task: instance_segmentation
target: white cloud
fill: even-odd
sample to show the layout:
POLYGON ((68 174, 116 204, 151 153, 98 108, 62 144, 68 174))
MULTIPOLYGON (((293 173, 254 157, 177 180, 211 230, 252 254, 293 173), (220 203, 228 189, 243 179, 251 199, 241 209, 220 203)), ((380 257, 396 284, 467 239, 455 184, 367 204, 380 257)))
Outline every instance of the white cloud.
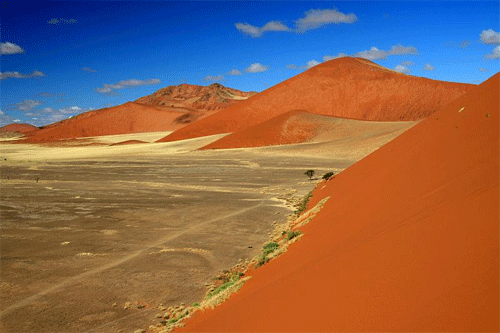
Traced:
POLYGON ((495 47, 492 52, 491 54, 487 54, 483 57, 486 59, 500 59, 500 45, 496 47, 495 47))
POLYGON ((30 116, 34 120, 36 120, 33 125, 40 126, 50 124, 55 122, 60 121, 72 116, 93 110, 95 109, 91 107, 83 108, 77 106, 72 106, 64 108, 55 109, 51 107, 47 107, 41 110, 34 112, 25 113, 26 116, 30 116))
POLYGON ((83 71, 95 73, 93 72, 97 72, 97 70, 87 67, 84 67, 80 69, 83 71))
POLYGON ((77 23, 77 20, 75 19, 67 19, 63 18, 57 19, 58 18, 53 18, 50 20, 46 22, 49 24, 56 25, 60 23, 65 24, 72 24, 77 23))
POLYGON ((253 37, 259 37, 263 34, 262 33, 258 27, 251 25, 247 23, 236 23, 235 25, 238 30, 253 37))
POLYGON ((477 69, 481 72, 488 72, 491 70, 484 68, 481 67, 477 69))
POLYGON ((301 67, 304 69, 309 69, 321 63, 317 61, 313 59, 313 60, 308 61, 305 66, 301 67))
POLYGON ((254 73, 263 72, 268 70, 268 66, 265 66, 259 63, 252 63, 247 69, 246 67, 246 72, 250 73, 254 73))
POLYGON ((22 121, 19 119, 13 119, 12 121, 16 123, 20 123, 22 121))
POLYGON ((210 75, 208 75, 202 79, 204 80, 202 81, 212 82, 223 81, 224 79, 225 78, 221 75, 214 76, 210 75))
POLYGON ((273 31, 288 31, 292 30, 279 21, 270 21, 260 28, 247 23, 236 23, 235 26, 240 32, 247 34, 253 37, 261 37, 264 32, 273 31))
POLYGON ((483 43, 493 45, 500 44, 500 33, 493 30, 493 29, 489 29, 487 30, 483 30, 480 35, 480 38, 483 43))
POLYGON ((103 84, 103 88, 96 88, 96 91, 100 93, 110 93, 114 90, 140 86, 147 85, 153 85, 158 84, 161 82, 159 79, 139 80, 135 79, 131 79, 129 80, 119 81, 118 83, 114 84, 103 84))
POLYGON ((412 46, 410 46, 406 47, 400 44, 397 45, 393 46, 392 46, 390 50, 388 52, 389 55, 400 55, 409 54, 414 55, 418 54, 418 52, 416 48, 412 46))
POLYGON ((271 21, 267 23, 261 28, 260 27, 261 32, 274 31, 288 31, 292 30, 279 21, 271 21))
POLYGON ((285 66, 287 67, 285 68, 289 69, 298 70, 298 67, 294 64, 289 64, 285 66))
POLYGON ((13 78, 25 78, 38 77, 42 77, 46 75, 43 72, 36 70, 30 74, 26 74, 20 73, 16 71, 0 72, 0 80, 4 79, 13 78))
POLYGON ((305 17, 302 18, 296 21, 296 32, 304 32, 308 30, 315 29, 328 24, 351 23, 355 22, 357 20, 357 16, 353 13, 349 14, 345 14, 340 12, 335 9, 327 9, 323 10, 317 9, 311 9, 305 13, 305 17))
POLYGON ((236 69, 231 70, 229 73, 228 71, 228 75, 235 76, 239 75, 243 75, 242 72, 236 69))
POLYGON ((401 64, 399 65, 398 65, 393 69, 397 72, 403 73, 407 74, 411 72, 409 68, 408 67, 401 64))
POLYGON ((340 53, 336 56, 332 56, 328 55, 323 56, 323 60, 324 62, 335 59, 349 56, 348 54, 344 53, 340 53))
POLYGON ((427 71, 431 71, 435 70, 435 67, 428 63, 427 63, 423 66, 423 70, 427 71))
POLYGON ((388 55, 388 51, 379 50, 379 49, 375 47, 371 47, 370 50, 361 51, 357 53, 356 52, 356 57, 364 58, 369 60, 373 60, 386 59, 388 55))
POLYGON ((2 55, 7 54, 14 54, 23 53, 24 51, 21 47, 15 44, 8 42, 4 42, 6 43, 0 43, 0 52, 2 55))
POLYGON ((415 64, 411 61, 403 61, 402 60, 401 65, 406 66, 412 66, 415 64))
POLYGON ((24 100, 22 101, 14 104, 14 109, 21 111, 26 112, 30 111, 35 108, 42 104, 43 104, 43 102, 35 100, 24 100))
POLYGON ((308 30, 315 29, 328 24, 352 23, 358 20, 356 15, 352 13, 350 14, 344 14, 335 9, 312 9, 304 13, 305 16, 295 21, 296 28, 292 29, 280 21, 275 20, 267 22, 264 26, 260 27, 246 23, 239 22, 234 25, 241 32, 249 35, 255 38, 262 36, 264 32, 273 31, 278 32, 276 31, 295 32, 302 33, 308 30))
POLYGON ((12 117, 11 117, 1 110, 0 111, 0 126, 3 126, 9 124, 13 122, 12 117))
POLYGON ((403 55, 407 54, 414 55, 418 54, 418 50, 412 46, 404 46, 400 44, 392 46, 390 50, 386 51, 385 50, 381 50, 375 47, 371 47, 370 50, 367 50, 356 53, 356 57, 364 58, 370 60, 385 60, 388 56, 403 55))

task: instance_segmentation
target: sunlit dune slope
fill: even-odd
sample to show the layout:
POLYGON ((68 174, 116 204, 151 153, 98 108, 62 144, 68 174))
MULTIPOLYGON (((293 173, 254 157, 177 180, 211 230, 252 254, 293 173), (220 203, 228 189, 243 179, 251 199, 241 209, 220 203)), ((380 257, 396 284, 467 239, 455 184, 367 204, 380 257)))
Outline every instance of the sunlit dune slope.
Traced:
POLYGON ((2 127, 0 127, 0 133, 8 133, 15 132, 23 134, 25 134, 39 130, 39 128, 29 124, 23 124, 11 123, 13 124, 6 125, 2 127))
POLYGON ((219 112, 189 125, 167 136, 159 141, 172 141, 215 134, 235 132, 247 127, 263 122, 291 110, 305 110, 309 113, 362 120, 387 121, 407 121, 423 119, 473 87, 475 85, 446 82, 411 76, 392 71, 364 59, 345 57, 323 63, 219 112))
POLYGON ((324 142, 349 139, 354 140, 359 137, 364 138, 383 135, 404 130, 414 124, 407 122, 382 122, 364 121, 317 115, 308 113, 304 111, 294 110, 283 114, 261 123, 230 134, 200 149, 216 149, 237 148, 258 147, 309 142, 324 142))
POLYGON ((231 299, 216 309, 197 314, 179 331, 186 332, 299 332, 402 331, 420 332, 439 331, 499 332, 499 109, 500 73, 485 82, 457 99, 405 133, 318 188, 315 192, 310 207, 326 196, 330 198, 316 218, 303 228, 304 236, 282 256, 251 273, 254 277, 231 299))
POLYGON ((87 112, 69 119, 64 120, 50 125, 38 131, 33 136, 22 141, 27 142, 42 142, 76 138, 145 132, 158 132, 175 130, 185 125, 181 122, 175 120, 184 114, 183 113, 165 110, 132 102, 129 102, 118 106, 87 112))

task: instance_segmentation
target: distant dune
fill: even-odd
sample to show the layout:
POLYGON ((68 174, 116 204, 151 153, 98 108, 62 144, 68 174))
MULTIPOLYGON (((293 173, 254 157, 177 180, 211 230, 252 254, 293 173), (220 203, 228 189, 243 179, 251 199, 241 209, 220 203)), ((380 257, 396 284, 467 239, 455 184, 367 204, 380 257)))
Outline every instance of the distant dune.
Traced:
POLYGON ((11 123, 13 124, 6 125, 2 127, 0 127, 0 133, 10 133, 14 132, 24 134, 32 132, 39 130, 39 128, 29 124, 23 124, 11 123))
POLYGON ((258 147, 309 142, 326 142, 330 141, 363 138, 370 136, 378 136, 391 133, 395 131, 401 131, 412 126, 407 122, 378 122, 354 120, 311 114, 304 111, 297 110, 285 113, 262 123, 249 127, 226 136, 200 149, 218 149, 237 148, 258 147))
POLYGON ((315 190, 310 207, 323 198, 330 197, 315 219, 302 228, 304 236, 281 257, 250 273, 253 277, 233 298, 215 309, 196 314, 179 332, 292 332, 410 331, 499 332, 499 149, 500 73, 477 87, 472 89, 411 129, 315 190))
POLYGON ((172 141, 215 134, 235 132, 265 121, 292 110, 302 110, 315 114, 363 120, 384 121, 410 121, 423 119, 473 87, 475 85, 446 82, 411 76, 392 71, 365 59, 345 57, 323 63, 272 87, 248 99, 176 131, 160 141, 172 141))
POLYGON ((225 87, 219 84, 214 84, 207 86, 200 86, 183 84, 178 86, 171 86, 161 89, 150 95, 141 98, 136 101, 108 108, 87 112, 71 118, 46 126, 31 137, 20 142, 47 142, 68 139, 96 136, 150 132, 173 131, 197 120, 212 114, 228 106, 233 105, 251 96, 254 92, 249 93, 225 87))
POLYGON ((207 86, 203 86, 187 84, 183 84, 174 86, 169 86, 159 90, 152 94, 138 99, 136 102, 143 104, 161 107, 166 107, 185 108, 200 111, 220 110, 256 94, 256 92, 246 92, 226 87, 217 83, 207 86))

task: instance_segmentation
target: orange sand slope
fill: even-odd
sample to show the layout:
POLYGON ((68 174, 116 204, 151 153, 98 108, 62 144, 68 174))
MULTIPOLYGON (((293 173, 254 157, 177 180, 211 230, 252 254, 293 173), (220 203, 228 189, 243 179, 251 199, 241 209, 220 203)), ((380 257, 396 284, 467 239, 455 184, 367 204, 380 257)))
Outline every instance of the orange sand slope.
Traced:
POLYGON ((402 131, 412 125, 412 122, 398 122, 394 123, 384 122, 363 121, 310 114, 304 111, 297 110, 288 112, 261 123, 230 134, 200 149, 218 149, 237 148, 258 147, 309 142, 324 142, 351 139, 359 137, 379 136, 391 133, 397 131, 402 131))
POLYGON ((500 73, 451 103, 424 121, 354 165, 315 191, 310 207, 326 196, 331 197, 315 219, 303 228, 304 236, 281 257, 252 272, 253 278, 231 299, 217 308, 195 316, 181 332, 231 331, 235 332, 386 331, 450 331, 499 332, 499 145, 500 73))
POLYGON ((0 127, 0 133, 8 133, 15 132, 24 134, 38 130, 39 130, 39 128, 29 124, 23 124, 11 123, 13 124, 6 125, 2 127, 0 127))
POLYGON ((183 115, 183 113, 172 111, 162 110, 155 107, 147 106, 132 102, 129 102, 118 106, 87 112, 69 119, 64 120, 50 125, 38 131, 32 136, 22 142, 39 142, 54 141, 62 139, 70 139, 84 137, 133 133, 145 132, 166 131, 174 130, 183 126, 182 122, 175 121, 178 117, 183 115))
POLYGON ((473 87, 474 85, 438 81, 406 75, 389 70, 364 59, 346 57, 325 62, 243 101, 204 119, 191 124, 171 134, 160 141, 172 141, 215 134, 234 132, 270 119, 291 110, 304 110, 310 113, 353 119, 383 121, 406 121, 423 119, 473 87))

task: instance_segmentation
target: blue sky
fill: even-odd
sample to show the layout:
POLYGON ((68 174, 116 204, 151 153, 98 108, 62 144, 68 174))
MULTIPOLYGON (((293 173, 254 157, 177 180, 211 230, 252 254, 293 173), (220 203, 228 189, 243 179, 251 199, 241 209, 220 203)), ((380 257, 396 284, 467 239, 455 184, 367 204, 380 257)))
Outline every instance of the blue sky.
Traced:
POLYGON ((97 1, 37 1, 32 3, 25 1, 2 3, 1 32, 1 92, 0 125, 17 122, 45 125, 87 111, 132 101, 166 86, 184 83, 207 85, 214 82, 245 91, 262 91, 319 63, 342 55, 363 56, 383 66, 413 75, 448 81, 479 84, 500 70, 500 6, 498 1, 388 1, 384 2, 372 1, 235 2, 97 1))

